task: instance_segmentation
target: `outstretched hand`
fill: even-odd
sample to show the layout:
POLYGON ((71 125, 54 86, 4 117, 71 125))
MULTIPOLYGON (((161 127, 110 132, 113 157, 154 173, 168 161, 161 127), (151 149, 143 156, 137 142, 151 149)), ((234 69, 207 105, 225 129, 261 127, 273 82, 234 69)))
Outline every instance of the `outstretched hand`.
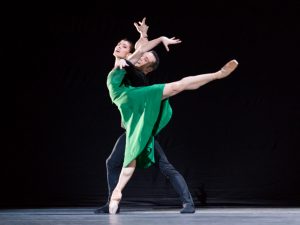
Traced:
POLYGON ((180 39, 175 39, 175 37, 170 38, 164 37, 162 37, 162 41, 167 51, 169 51, 169 49, 168 45, 178 44, 182 42, 181 41, 180 39))
POLYGON ((134 25, 139 33, 140 33, 142 37, 147 37, 147 32, 149 27, 150 26, 146 25, 145 20, 146 22, 146 17, 144 17, 141 23, 140 20, 137 24, 135 21, 134 25))

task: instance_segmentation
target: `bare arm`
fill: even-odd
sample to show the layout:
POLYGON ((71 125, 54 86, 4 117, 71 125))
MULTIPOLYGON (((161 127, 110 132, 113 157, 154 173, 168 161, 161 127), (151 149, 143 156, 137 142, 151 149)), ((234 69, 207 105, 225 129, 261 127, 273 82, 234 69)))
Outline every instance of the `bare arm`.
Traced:
POLYGON ((138 41, 135 44, 135 49, 137 49, 142 45, 146 44, 148 41, 148 34, 147 34, 149 26, 145 24, 146 18, 144 17, 141 23, 140 20, 137 24, 135 21, 134 25, 139 33, 140 33, 140 37, 138 41))
POLYGON ((132 55, 129 56, 127 60, 134 64, 139 60, 144 53, 151 50, 155 47, 161 43, 163 43, 167 51, 169 51, 169 49, 168 45, 181 43, 181 40, 179 39, 175 39, 175 37, 171 38, 168 38, 164 36, 161 36, 161 37, 154 39, 143 44, 137 49, 135 51, 132 55))

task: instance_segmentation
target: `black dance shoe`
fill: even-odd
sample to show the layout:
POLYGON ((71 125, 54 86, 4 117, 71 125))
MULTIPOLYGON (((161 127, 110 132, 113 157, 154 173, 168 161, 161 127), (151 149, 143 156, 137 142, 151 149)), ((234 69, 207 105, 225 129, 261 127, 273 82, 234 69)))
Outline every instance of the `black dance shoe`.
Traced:
POLYGON ((183 204, 183 207, 180 211, 180 213, 195 213, 195 209, 194 205, 190 203, 185 203, 187 204, 183 204))

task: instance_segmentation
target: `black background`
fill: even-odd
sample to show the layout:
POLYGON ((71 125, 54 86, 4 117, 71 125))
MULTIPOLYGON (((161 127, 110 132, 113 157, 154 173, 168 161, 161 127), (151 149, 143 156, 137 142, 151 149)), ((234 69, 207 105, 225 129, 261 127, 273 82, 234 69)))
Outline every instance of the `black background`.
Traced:
MULTIPOLYGON (((40 206, 95 206, 105 202, 107 193, 105 163, 116 140, 123 131, 120 125, 120 117, 117 108, 111 103, 106 86, 106 76, 114 64, 113 50, 116 43, 124 36, 136 42, 139 36, 132 24, 146 16, 150 39, 160 36, 177 37, 182 40, 182 44, 170 47, 170 52, 166 52, 162 45, 156 48, 161 60, 160 67, 150 77, 152 83, 171 82, 189 75, 212 72, 219 69, 229 60, 234 58, 239 61, 239 68, 228 78, 210 83, 195 91, 187 91, 169 99, 173 109, 173 119, 158 137, 170 161, 185 177, 196 204, 201 204, 199 196, 201 188, 205 190, 208 205, 300 205, 300 160, 299 127, 300 123, 299 84, 299 1, 241 1, 237 3, 226 1, 189 2, 185 1, 161 2, 146 1, 108 2, 80 2, 63 2, 23 3, 19 14, 15 16, 16 26, 12 27, 16 32, 14 46, 17 50, 14 54, 14 76, 16 87, 16 131, 10 146, 1 150, 4 156, 8 152, 12 153, 5 161, 4 174, 2 178, 1 207, 40 206)), ((132 203, 176 205, 180 203, 178 197, 168 182, 154 166, 146 170, 138 170, 124 191, 123 203, 132 203)))

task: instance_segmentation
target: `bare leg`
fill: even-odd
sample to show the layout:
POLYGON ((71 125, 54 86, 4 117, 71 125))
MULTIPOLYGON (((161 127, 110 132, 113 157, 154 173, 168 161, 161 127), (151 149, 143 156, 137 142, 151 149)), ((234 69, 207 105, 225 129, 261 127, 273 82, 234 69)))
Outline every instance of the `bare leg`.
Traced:
POLYGON ((222 78, 226 77, 234 71, 238 65, 238 62, 235 60, 231 60, 222 67, 222 69, 214 73, 201 74, 199 75, 185 77, 181 80, 166 84, 163 93, 163 99, 173 96, 185 90, 195 90, 211 81, 218 79, 222 79, 222 78))
POLYGON ((110 200, 109 207, 109 213, 112 214, 116 214, 118 207, 122 197, 122 191, 132 176, 136 167, 136 160, 134 160, 127 166, 129 167, 122 168, 119 178, 118 183, 113 192, 110 200))

